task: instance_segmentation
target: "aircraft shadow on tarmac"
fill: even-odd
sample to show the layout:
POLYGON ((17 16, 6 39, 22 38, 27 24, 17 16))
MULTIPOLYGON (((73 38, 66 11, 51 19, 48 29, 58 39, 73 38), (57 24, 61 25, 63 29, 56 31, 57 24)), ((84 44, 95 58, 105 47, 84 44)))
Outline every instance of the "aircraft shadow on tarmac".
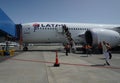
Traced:
POLYGON ((89 57, 86 55, 84 56, 79 56, 82 57, 89 57))
POLYGON ((23 51, 19 51, 19 50, 16 52, 39 52, 37 51, 44 52, 51 52, 60 51, 58 50, 53 50, 49 49, 51 50, 47 50, 43 49, 45 50, 33 50, 23 51))
POLYGON ((93 65, 89 65, 95 67, 105 66, 105 64, 97 64, 93 65))

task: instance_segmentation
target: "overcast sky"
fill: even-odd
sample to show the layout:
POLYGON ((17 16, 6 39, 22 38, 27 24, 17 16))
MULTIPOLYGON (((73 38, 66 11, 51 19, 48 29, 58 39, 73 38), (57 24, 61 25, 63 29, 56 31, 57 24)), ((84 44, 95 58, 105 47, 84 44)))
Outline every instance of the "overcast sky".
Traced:
POLYGON ((37 22, 61 22, 84 23, 92 23, 109 24, 120 24, 120 0, 0 0, 0 8, 16 23, 20 23, 37 22))

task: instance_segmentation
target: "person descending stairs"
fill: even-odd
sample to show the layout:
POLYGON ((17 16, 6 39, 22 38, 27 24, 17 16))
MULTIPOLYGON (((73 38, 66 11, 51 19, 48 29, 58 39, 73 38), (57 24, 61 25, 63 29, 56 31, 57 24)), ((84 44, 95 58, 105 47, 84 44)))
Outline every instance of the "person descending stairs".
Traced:
POLYGON ((71 48, 74 48, 75 44, 73 38, 72 39, 71 34, 67 26, 65 25, 63 25, 62 29, 63 27, 63 34, 65 34, 69 44, 70 44, 71 48))

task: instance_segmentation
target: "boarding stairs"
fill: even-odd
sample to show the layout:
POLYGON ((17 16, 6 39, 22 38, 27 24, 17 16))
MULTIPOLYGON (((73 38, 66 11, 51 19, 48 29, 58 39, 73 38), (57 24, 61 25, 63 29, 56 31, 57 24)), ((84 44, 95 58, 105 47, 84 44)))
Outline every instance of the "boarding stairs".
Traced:
POLYGON ((63 25, 62 27, 63 31, 63 35, 64 35, 67 41, 71 46, 72 51, 75 51, 75 43, 68 28, 66 25, 63 25))
POLYGON ((67 26, 66 28, 65 24, 62 28, 63 28, 63 33, 67 41, 67 43, 71 45, 71 52, 76 53, 76 52, 79 53, 83 53, 82 48, 79 44, 76 43, 75 45, 75 43, 68 28, 67 26))

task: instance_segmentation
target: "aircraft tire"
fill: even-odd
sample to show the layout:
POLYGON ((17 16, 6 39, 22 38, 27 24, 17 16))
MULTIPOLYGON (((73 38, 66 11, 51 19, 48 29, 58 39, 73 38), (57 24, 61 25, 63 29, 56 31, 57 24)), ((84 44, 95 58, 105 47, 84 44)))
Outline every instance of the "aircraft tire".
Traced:
POLYGON ((28 51, 28 47, 24 47, 23 50, 24 51, 28 51))

